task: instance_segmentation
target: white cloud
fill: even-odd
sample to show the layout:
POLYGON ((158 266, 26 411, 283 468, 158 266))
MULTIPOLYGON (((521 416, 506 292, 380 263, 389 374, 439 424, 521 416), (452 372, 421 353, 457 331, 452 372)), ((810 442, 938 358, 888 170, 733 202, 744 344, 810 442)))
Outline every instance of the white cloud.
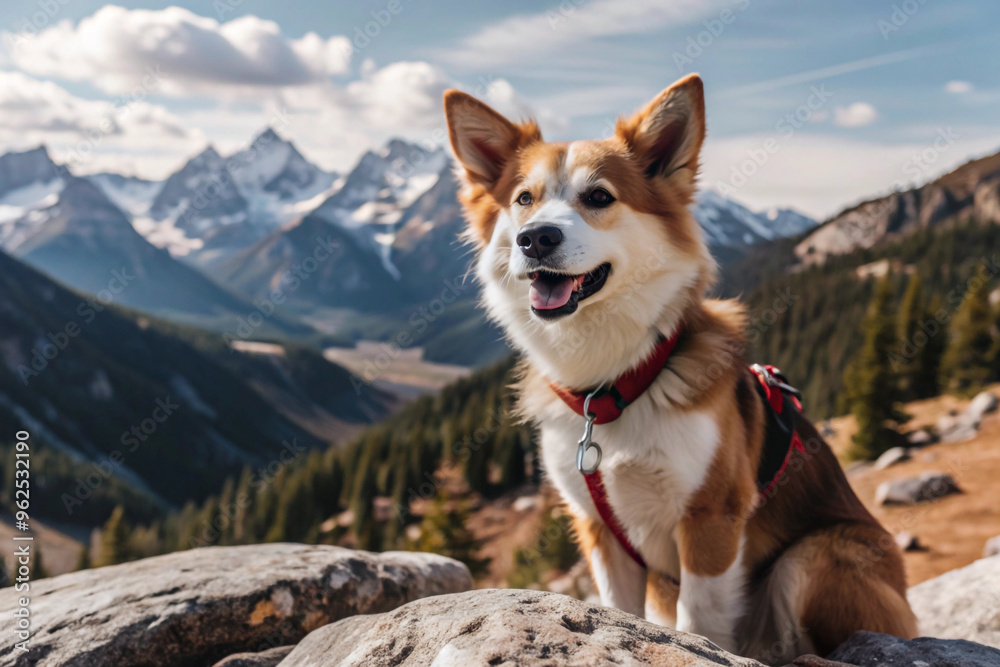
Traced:
POLYGON ((538 13, 517 15, 499 21, 462 40, 458 48, 441 53, 446 63, 461 69, 489 69, 529 61, 537 66, 540 55, 568 55, 567 46, 588 49, 594 39, 647 32, 666 27, 683 25, 718 15, 721 9, 733 8, 733 0, 674 0, 668 3, 661 0, 635 0, 628 2, 617 0, 567 0, 549 3, 546 10, 538 13))
MULTIPOLYGON (((350 168, 361 153, 397 137, 420 143, 428 148, 448 146, 442 108, 442 93, 450 87, 462 87, 440 68, 425 62, 402 61, 378 68, 368 61, 361 66, 361 78, 342 87, 306 88, 285 91, 281 97, 289 112, 289 122, 285 133, 303 147, 304 152, 327 168, 341 170, 350 168)), ((543 109, 537 109, 528 104, 506 79, 483 80, 466 90, 512 118, 536 117, 544 128, 555 130, 565 126, 565 120, 543 109)))
POLYGON ((105 100, 88 100, 73 95, 54 83, 38 80, 19 72, 0 72, 0 112, 5 120, 0 127, 0 142, 6 150, 24 149, 47 143, 56 162, 66 163, 77 173, 89 173, 113 165, 126 169, 135 162, 120 159, 129 155, 150 155, 147 169, 155 169, 156 155, 162 152, 173 153, 179 150, 191 150, 204 141, 200 134, 190 131, 180 119, 162 107, 137 99, 117 103, 105 100))
POLYGON ((703 150, 701 186, 724 190, 729 187, 733 197, 756 209, 778 206, 791 206, 821 220, 839 212, 851 204, 885 194, 896 186, 905 188, 925 183, 1000 144, 1000 136, 995 127, 963 128, 961 136, 944 143, 937 141, 948 128, 927 128, 925 136, 920 140, 887 144, 801 132, 787 139, 775 135, 761 134, 717 138, 709 137, 703 150), (778 151, 768 155, 764 147, 769 140, 777 141, 778 151))
POLYGON ((856 102, 846 107, 838 106, 834 108, 834 124, 841 127, 852 128, 867 126, 875 122, 878 117, 876 109, 870 104, 863 102, 856 102))
POLYGON ((946 83, 944 90, 949 93, 956 94, 962 94, 971 92, 975 88, 971 82, 958 80, 954 80, 946 83))
POLYGON ((168 95, 187 96, 193 93, 220 96, 316 83, 347 70, 351 46, 346 36, 323 39, 312 32, 295 41, 284 36, 276 23, 250 15, 222 23, 178 7, 161 10, 132 10, 109 4, 75 25, 66 20, 43 30, 30 39, 7 34, 8 59, 19 68, 34 74, 72 80, 85 80, 112 94, 121 94, 131 90, 151 71, 161 72, 163 81, 160 92, 168 95))

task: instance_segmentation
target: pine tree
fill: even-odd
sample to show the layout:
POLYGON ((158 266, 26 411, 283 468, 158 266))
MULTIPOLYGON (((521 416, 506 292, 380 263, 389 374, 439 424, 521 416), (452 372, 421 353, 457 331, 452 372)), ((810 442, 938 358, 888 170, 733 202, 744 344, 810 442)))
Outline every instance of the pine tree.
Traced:
POLYGON ((255 493, 251 483, 253 474, 249 466, 245 466, 242 471, 236 487, 234 498, 237 508, 236 516, 233 521, 233 538, 234 544, 246 544, 251 541, 253 530, 252 520, 254 514, 250 511, 255 500, 255 493))
POLYGON ((941 385, 950 391, 962 395, 974 393, 992 378, 992 354, 994 343, 991 331, 993 326, 991 309, 989 303, 989 292, 987 284, 982 284, 976 289, 970 288, 966 293, 950 327, 951 336, 941 362, 941 385))
POLYGON ((476 555, 482 544, 466 526, 471 514, 466 503, 451 499, 446 491, 441 491, 434 499, 420 525, 420 537, 415 543, 416 550, 440 554, 460 561, 466 564, 474 577, 487 571, 489 559, 481 559, 476 555))
POLYGON ((991 332, 994 342, 990 352, 990 356, 992 375, 991 381, 1000 380, 1000 302, 993 305, 992 316, 992 328, 991 332))
POLYGON ((4 588, 11 585, 11 580, 10 573, 7 566, 6 561, 4 557, 0 556, 0 588, 4 588))
POLYGON ((32 581, 36 581, 45 578, 49 576, 44 565, 42 557, 42 552, 39 545, 36 544, 32 560, 30 577, 32 581))
POLYGON ((92 566, 91 561, 89 543, 84 543, 79 553, 74 571, 80 571, 90 569, 92 566))
POLYGON ((907 416, 896 407, 901 398, 898 375, 893 372, 890 357, 896 344, 896 331, 890 307, 892 292, 891 276, 885 276, 877 285, 864 322, 864 342, 861 349, 845 372, 844 380, 847 403, 857 422, 857 431, 853 438, 853 445, 849 453, 854 458, 872 459, 898 443, 900 435, 891 427, 905 422, 907 416))
POLYGON ((127 546, 130 528, 126 520, 123 507, 119 504, 113 511, 101 532, 98 566, 111 565, 126 562, 129 558, 127 546))
POLYGON ((378 492, 377 481, 377 455, 373 444, 364 448, 354 480, 350 507, 354 515, 352 528, 355 538, 357 548, 369 550, 379 550, 381 543, 381 535, 376 527, 373 506, 374 500, 378 492))
POLYGON ((944 326, 935 319, 937 308, 933 302, 929 307, 925 302, 922 279, 915 273, 911 277, 900 307, 899 318, 899 339, 898 352, 891 356, 892 371, 900 374, 902 396, 906 401, 936 396, 939 392, 938 380, 940 360, 945 340, 944 326))

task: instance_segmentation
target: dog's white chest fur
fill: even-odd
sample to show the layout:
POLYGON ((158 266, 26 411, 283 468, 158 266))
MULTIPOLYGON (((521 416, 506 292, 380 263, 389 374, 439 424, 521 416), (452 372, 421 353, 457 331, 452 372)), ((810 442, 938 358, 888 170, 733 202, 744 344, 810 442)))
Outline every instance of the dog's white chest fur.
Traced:
MULTIPOLYGON (((600 468, 610 504, 630 541, 653 569, 678 578, 680 571, 673 535, 691 496, 704 484, 718 445, 718 428, 713 416, 702 412, 683 411, 662 405, 647 392, 627 408, 619 419, 608 424, 595 426, 593 440, 601 445, 603 456, 600 468)), ((600 516, 576 463, 577 442, 583 433, 584 419, 563 405, 556 405, 540 419, 542 455, 546 471, 573 511, 600 521, 600 516)))

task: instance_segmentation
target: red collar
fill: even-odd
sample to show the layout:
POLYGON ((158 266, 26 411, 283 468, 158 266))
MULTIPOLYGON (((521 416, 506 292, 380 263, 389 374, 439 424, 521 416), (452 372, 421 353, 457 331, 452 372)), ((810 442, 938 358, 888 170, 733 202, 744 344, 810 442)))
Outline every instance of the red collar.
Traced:
MULTIPOLYGON (((622 415, 625 408, 641 396, 652 384, 671 356, 683 331, 683 326, 679 328, 670 338, 661 338, 653 352, 643 363, 619 377, 607 388, 600 391, 590 401, 590 412, 596 415, 595 424, 604 424, 614 421, 622 415)), ((551 388, 565 403, 579 415, 584 416, 583 407, 589 391, 576 392, 552 383, 551 388)))

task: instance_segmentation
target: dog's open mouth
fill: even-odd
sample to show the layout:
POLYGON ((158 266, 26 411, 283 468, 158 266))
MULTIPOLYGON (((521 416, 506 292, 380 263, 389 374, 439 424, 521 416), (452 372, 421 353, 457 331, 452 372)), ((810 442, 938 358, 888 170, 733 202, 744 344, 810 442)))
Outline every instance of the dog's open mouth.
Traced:
POLYGON ((579 302, 595 294, 603 288, 611 271, 611 264, 605 263, 588 273, 576 275, 558 273, 542 270, 532 272, 529 276, 531 283, 529 294, 532 312, 544 319, 555 319, 573 313, 577 309, 579 302))

